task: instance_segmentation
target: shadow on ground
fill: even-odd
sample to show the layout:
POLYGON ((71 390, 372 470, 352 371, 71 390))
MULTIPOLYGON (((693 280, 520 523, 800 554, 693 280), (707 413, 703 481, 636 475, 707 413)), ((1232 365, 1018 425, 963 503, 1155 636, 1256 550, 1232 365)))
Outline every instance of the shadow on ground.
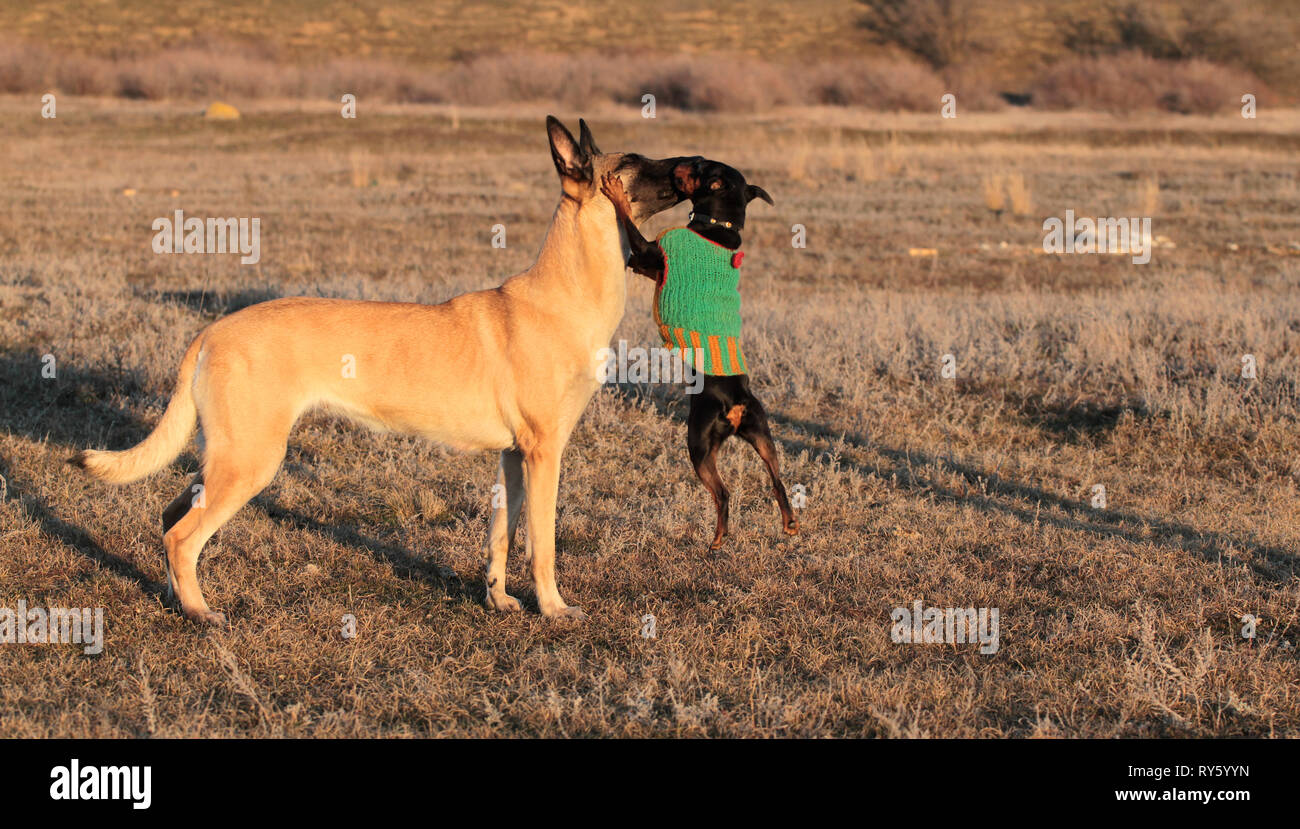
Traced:
MULTIPOLYGON (((49 442, 52 451, 71 455, 73 450, 64 447, 95 445, 129 446, 146 436, 151 426, 103 401, 117 394, 142 394, 141 380, 137 373, 115 369, 87 369, 55 363, 55 377, 42 377, 42 355, 32 351, 0 352, 0 430, 40 443, 49 442)), ((75 550, 99 565, 137 583, 146 596, 161 596, 166 585, 155 581, 129 561, 106 551, 84 530, 58 516, 53 506, 39 493, 36 484, 19 472, 8 458, 0 457, 0 474, 6 482, 7 497, 18 501, 28 515, 35 519, 44 535, 75 550)))
MULTIPOLYGON (((1290 551, 1224 533, 1200 530, 1188 525, 1112 509, 1096 509, 1086 502, 1065 498, 950 457, 914 450, 881 445, 860 434, 829 429, 817 423, 787 416, 769 409, 774 439, 789 453, 809 452, 814 457, 825 452, 831 442, 841 442, 853 452, 875 452, 887 459, 886 464, 840 457, 839 464, 882 479, 896 478, 899 485, 913 491, 922 490, 938 498, 975 506, 985 513, 1010 515, 1028 524, 1046 524, 1063 529, 1087 532, 1137 545, 1154 541, 1174 544, 1212 564, 1221 564, 1225 554, 1232 560, 1230 550, 1242 550, 1251 556, 1248 566, 1259 578, 1282 584, 1296 578, 1296 555, 1290 551), (922 470, 939 464, 962 475, 980 493, 959 492, 925 475, 922 470), (1034 508, 1019 507, 997 497, 1022 499, 1035 504, 1034 508), (1148 527, 1155 538, 1128 529, 1133 524, 1148 527), (1042 506, 1059 511, 1066 515, 1043 514, 1042 506)), ((1121 412, 1085 406, 1076 411, 1067 409, 1033 410, 1026 415, 1065 440, 1112 429, 1121 412)), ((623 384, 613 387, 613 392, 628 403, 653 406, 660 415, 685 424, 687 408, 682 389, 662 386, 648 388, 623 384)))
MULTIPOLYGON (((104 368, 85 368, 56 364, 55 378, 42 377, 42 355, 33 351, 0 352, 0 430, 39 443, 47 443, 59 462, 82 447, 129 448, 147 436, 155 424, 105 401, 117 397, 145 397, 141 375, 104 368)), ((39 486, 16 469, 10 460, 0 456, 0 476, 4 480, 5 497, 18 501, 51 541, 66 545, 105 568, 137 583, 146 596, 164 596, 166 583, 153 580, 130 561, 103 549, 90 534, 56 514, 55 508, 39 492, 39 486)), ((260 494, 250 504, 272 519, 330 537, 342 545, 362 549, 379 560, 387 561, 399 576, 439 586, 450 596, 481 594, 482 582, 464 585, 452 570, 397 546, 370 537, 351 527, 330 525, 278 506, 272 499, 260 494)), ((198 468, 198 459, 187 452, 179 460, 190 471, 198 468)), ((249 304, 262 300, 245 296, 249 304)), ((82 474, 68 467, 68 475, 82 474)))

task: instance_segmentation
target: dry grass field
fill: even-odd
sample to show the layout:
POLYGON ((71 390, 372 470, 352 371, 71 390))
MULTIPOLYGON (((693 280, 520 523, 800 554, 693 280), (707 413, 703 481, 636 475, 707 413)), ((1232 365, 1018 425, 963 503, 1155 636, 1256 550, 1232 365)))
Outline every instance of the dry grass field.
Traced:
POLYGON ((743 12, 719 13, 692 0, 659 0, 654 3, 627 3, 616 0, 454 0, 435 3, 404 0, 278 0, 272 9, 257 0, 194 0, 183 5, 156 0, 32 0, 0 9, 3 31, 19 37, 108 56, 149 52, 203 38, 258 42, 262 49, 295 59, 346 53, 358 57, 381 55, 422 62, 443 61, 475 53, 560 52, 598 48, 612 52, 631 44, 650 51, 733 52, 804 54, 830 49, 841 52, 860 46, 863 38, 853 25, 862 12, 855 3, 838 0, 812 0, 794 5, 773 0, 752 0, 743 12))
MULTIPOLYGON (((29 96, 0 101, 0 600, 106 609, 105 652, 86 657, 77 646, 0 647, 0 736, 929 736, 994 737, 1297 736, 1300 732, 1300 578, 1300 407, 1300 114, 1269 112, 1260 118, 1007 113, 942 118, 809 108, 753 116, 556 112, 571 125, 586 114, 602 147, 662 155, 700 152, 736 165, 777 200, 751 208, 742 288, 750 368, 782 450, 785 482, 806 489, 802 536, 783 537, 757 457, 733 440, 720 465, 733 491, 733 537, 711 555, 712 507, 684 457, 684 399, 672 388, 607 387, 594 398, 565 453, 558 529, 560 590, 592 617, 579 627, 484 610, 481 550, 496 461, 314 415, 299 424, 277 479, 211 541, 199 569, 209 602, 232 619, 230 631, 201 630, 164 605, 159 513, 198 465, 192 447, 171 470, 124 489, 89 480, 63 464, 78 447, 124 448, 146 435, 168 399, 183 348, 207 322, 256 300, 299 294, 433 302, 497 283, 531 263, 559 194, 538 108, 371 107, 349 122, 332 107, 263 100, 234 122, 206 122, 191 104, 60 98, 57 120, 43 121, 29 96), (1116 255, 1042 255, 1042 221, 1069 209, 1082 216, 1150 215, 1160 244, 1147 266, 1116 255), (261 217, 262 262, 241 267, 236 256, 159 256, 150 250, 152 220, 180 208, 188 215, 261 217), (892 643, 890 610, 913 603, 1000 609, 1001 648, 892 643), (1246 613, 1260 619, 1254 640, 1240 635, 1246 613), (339 635, 344 614, 356 616, 357 638, 339 635), (507 248, 490 246, 496 223, 507 226, 507 248), (807 248, 791 247, 793 224, 806 227, 807 248), (1241 378, 1244 354, 1255 356, 1258 377, 1241 378), (45 354, 55 355, 57 378, 41 377, 45 354), (655 616, 657 639, 641 636, 645 614, 655 616), (955 358, 956 378, 940 377, 944 354, 955 358), (1094 486, 1105 486, 1106 508, 1092 506, 1094 486)), ((652 346, 651 284, 634 274, 620 339, 652 346)), ((513 591, 532 600, 519 551, 509 563, 513 591)), ((684 206, 651 221, 651 232, 684 221, 684 206)))

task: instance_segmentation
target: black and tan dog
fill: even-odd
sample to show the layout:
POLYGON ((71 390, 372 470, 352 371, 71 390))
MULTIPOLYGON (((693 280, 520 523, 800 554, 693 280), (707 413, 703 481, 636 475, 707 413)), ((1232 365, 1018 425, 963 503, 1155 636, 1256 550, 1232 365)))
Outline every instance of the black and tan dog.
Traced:
POLYGON ((763 405, 752 392, 739 336, 739 274, 741 238, 748 203, 757 197, 774 204, 763 188, 748 184, 741 173, 728 165, 705 159, 687 159, 674 168, 675 187, 693 203, 689 222, 684 230, 667 231, 652 243, 644 238, 635 225, 632 207, 619 178, 607 175, 602 178, 602 190, 615 207, 629 246, 628 268, 656 280, 655 312, 666 347, 680 347, 687 360, 704 374, 700 393, 690 395, 687 442, 691 463, 716 503, 717 521, 711 549, 717 550, 728 533, 729 493, 716 468, 717 449, 734 433, 753 446, 768 470, 786 534, 797 534, 798 525, 779 475, 779 462, 763 405), (665 321, 670 295, 688 303, 693 295, 719 307, 697 318, 723 319, 721 335, 698 331, 688 323, 677 327, 665 321), (683 292, 682 279, 695 281, 683 292))

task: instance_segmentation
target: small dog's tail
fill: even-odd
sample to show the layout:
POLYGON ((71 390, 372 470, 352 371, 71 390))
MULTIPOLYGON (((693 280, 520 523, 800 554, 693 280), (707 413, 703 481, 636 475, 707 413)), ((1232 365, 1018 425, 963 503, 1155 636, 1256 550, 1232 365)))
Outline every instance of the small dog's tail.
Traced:
POLYGON ((157 472, 175 459, 187 442, 195 424, 197 415, 192 389, 200 348, 200 336, 190 345, 181 363, 176 388, 166 410, 150 435, 134 447, 123 451, 84 450, 69 459, 67 463, 82 469, 93 476, 115 484, 126 484, 157 472))

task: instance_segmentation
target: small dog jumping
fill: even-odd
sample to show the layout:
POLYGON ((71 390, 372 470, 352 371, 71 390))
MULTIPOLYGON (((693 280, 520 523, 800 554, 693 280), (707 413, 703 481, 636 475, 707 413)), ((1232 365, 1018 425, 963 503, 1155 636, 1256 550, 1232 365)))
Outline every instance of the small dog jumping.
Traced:
POLYGON ((713 497, 717 514, 716 531, 709 549, 717 551, 728 533, 729 494, 716 468, 717 450, 732 434, 740 436, 755 449, 768 470, 785 534, 796 535, 799 527, 779 475, 779 460, 763 406, 751 390, 741 339, 739 280, 741 236, 748 203, 757 197, 773 205, 773 199, 760 187, 748 184, 741 173, 728 165, 705 159, 688 159, 678 164, 673 171, 677 190, 693 203, 688 226, 665 231, 654 243, 645 239, 635 225, 631 203, 618 176, 602 176, 601 189, 613 204, 629 246, 628 268, 657 281, 654 309, 664 347, 681 350, 683 358, 705 377, 700 393, 690 395, 687 440, 689 455, 696 473, 713 497))

